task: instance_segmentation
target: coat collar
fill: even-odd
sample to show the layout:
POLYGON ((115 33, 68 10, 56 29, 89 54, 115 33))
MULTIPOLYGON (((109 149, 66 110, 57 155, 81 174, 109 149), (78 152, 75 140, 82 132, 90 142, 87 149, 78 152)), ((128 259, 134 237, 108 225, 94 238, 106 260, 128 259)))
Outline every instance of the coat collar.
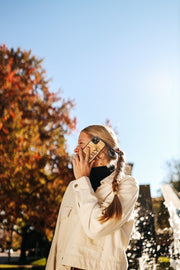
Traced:
MULTIPOLYGON (((115 174, 115 170, 112 174, 111 172, 111 175, 108 176, 99 182, 102 184, 106 183, 107 184, 111 185, 115 174)), ((118 182, 119 182, 125 178, 125 174, 120 174, 122 175, 118 176, 118 180, 117 178, 118 182)))

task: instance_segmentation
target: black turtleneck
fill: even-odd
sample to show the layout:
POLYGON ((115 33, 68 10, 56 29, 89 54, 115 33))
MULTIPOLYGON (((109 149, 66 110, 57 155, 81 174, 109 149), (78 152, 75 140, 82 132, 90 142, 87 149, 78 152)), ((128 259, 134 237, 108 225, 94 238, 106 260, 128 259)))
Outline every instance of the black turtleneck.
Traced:
POLYGON ((114 171, 115 167, 113 166, 108 167, 104 166, 99 166, 101 167, 94 167, 91 169, 90 178, 89 176, 91 184, 94 190, 95 192, 96 190, 100 185, 100 181, 107 177, 108 176, 114 171))

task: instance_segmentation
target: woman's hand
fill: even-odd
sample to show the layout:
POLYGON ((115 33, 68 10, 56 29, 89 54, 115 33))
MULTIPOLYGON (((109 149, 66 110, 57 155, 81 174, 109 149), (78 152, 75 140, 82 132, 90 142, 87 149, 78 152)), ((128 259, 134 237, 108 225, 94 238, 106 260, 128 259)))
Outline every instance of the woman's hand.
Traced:
POLYGON ((83 155, 82 149, 79 149, 79 151, 78 155, 75 155, 75 158, 73 160, 73 169, 75 178, 77 179, 83 176, 85 176, 89 177, 90 173, 94 163, 94 161, 93 160, 90 164, 89 161, 90 150, 88 147, 86 155, 83 155))

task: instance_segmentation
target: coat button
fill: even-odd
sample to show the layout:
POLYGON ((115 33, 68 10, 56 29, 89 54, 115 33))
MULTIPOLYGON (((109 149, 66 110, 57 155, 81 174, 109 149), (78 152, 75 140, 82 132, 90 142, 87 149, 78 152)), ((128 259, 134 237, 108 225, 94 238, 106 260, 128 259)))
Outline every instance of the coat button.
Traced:
POLYGON ((78 187, 78 184, 75 184, 74 186, 75 188, 78 187))

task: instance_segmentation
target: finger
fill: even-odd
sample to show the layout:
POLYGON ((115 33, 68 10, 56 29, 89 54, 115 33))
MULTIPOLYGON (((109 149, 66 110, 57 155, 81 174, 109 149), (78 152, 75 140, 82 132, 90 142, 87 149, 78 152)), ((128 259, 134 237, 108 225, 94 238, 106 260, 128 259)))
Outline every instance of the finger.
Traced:
POLYGON ((93 160, 90 164, 90 168, 91 170, 95 162, 95 160, 93 160))
POLYGON ((73 166, 77 166, 78 162, 79 162, 79 158, 78 155, 75 155, 72 161, 73 162, 73 166))
POLYGON ((75 172, 78 168, 79 164, 79 160, 78 156, 76 156, 73 161, 72 164, 73 162, 73 171, 75 172))
POLYGON ((79 151, 79 159, 82 160, 84 159, 83 154, 83 152, 81 148, 79 151))
POLYGON ((85 161, 89 163, 90 151, 90 147, 87 147, 87 153, 86 151, 85 161))
POLYGON ((77 179, 77 169, 76 164, 74 159, 73 164, 73 173, 75 178, 77 179))
POLYGON ((73 164, 73 168, 75 168, 76 164, 76 162, 74 158, 72 162, 73 164))
POLYGON ((73 154, 72 156, 72 160, 74 160, 77 154, 73 154))
POLYGON ((74 160, 79 161, 79 155, 77 153, 74 158, 74 160))

